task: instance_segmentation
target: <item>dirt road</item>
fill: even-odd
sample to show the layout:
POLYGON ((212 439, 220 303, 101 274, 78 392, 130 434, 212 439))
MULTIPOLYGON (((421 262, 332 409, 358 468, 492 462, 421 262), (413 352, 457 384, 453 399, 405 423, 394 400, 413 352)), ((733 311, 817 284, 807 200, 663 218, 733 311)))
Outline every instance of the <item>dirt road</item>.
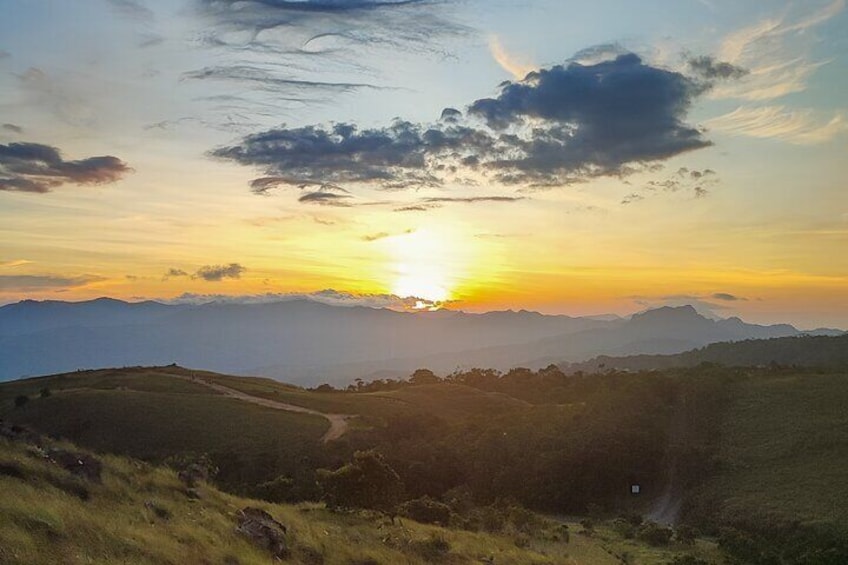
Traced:
POLYGON ((339 438, 347 431, 349 426, 347 420, 355 416, 351 415, 324 413, 304 407, 276 401, 251 395, 235 389, 199 378, 192 379, 191 377, 171 374, 173 377, 207 386, 226 396, 270 408, 298 413, 309 414, 323 417, 329 421, 330 427, 320 440, 325 443, 339 438))

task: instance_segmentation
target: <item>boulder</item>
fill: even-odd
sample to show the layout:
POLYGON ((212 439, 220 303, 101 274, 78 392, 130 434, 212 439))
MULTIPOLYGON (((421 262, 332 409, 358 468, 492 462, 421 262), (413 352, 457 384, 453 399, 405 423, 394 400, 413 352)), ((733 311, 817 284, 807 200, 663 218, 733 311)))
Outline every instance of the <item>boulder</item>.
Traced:
POLYGON ((88 454, 69 451, 58 448, 50 448, 45 451, 47 458, 52 462, 58 465, 72 474, 88 481, 97 483, 101 483, 102 464, 99 460, 88 454))
POLYGON ((288 547, 286 539, 287 528, 262 509, 252 507, 246 507, 237 513, 238 526, 235 530, 249 539, 257 546, 269 551, 275 558, 282 559, 288 556, 288 547))

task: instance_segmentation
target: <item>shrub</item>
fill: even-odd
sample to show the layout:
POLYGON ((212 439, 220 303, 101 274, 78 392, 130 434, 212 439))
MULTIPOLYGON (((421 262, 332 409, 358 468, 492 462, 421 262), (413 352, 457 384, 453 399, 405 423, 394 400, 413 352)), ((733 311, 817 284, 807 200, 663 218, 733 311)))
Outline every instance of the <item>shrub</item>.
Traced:
POLYGON ((370 509, 388 512, 395 508, 403 493, 403 484, 399 476, 377 451, 372 450, 355 452, 353 461, 334 471, 318 469, 318 480, 324 494, 324 499, 330 508, 357 508, 370 509))
POLYGON ((652 522, 647 522, 638 529, 638 538, 652 546, 661 546, 668 545, 674 532, 669 528, 665 527, 652 522))
POLYGON ((446 526, 450 523, 451 515, 451 511, 450 507, 427 496, 408 501, 402 504, 398 510, 398 514, 419 522, 429 524, 437 524, 446 526))
POLYGON ((51 396, 51 393, 50 389, 45 387, 40 390, 39 396, 42 398, 46 398, 51 396))
POLYGON ((25 395, 20 395, 15 398, 14 403, 15 407, 18 408, 22 407, 28 403, 29 401, 29 397, 25 395))
POLYGON ((631 522, 623 518, 616 518, 611 524, 614 531, 619 535, 626 539, 632 539, 635 537, 637 529, 631 522))

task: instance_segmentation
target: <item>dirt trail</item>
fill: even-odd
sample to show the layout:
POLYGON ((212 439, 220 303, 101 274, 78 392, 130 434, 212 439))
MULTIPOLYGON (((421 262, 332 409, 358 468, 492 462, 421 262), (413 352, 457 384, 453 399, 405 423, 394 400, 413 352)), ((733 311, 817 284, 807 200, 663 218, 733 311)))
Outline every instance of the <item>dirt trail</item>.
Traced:
POLYGON ((223 395, 269 408, 319 416, 329 421, 330 427, 320 440, 325 443, 340 438, 349 428, 347 420, 355 416, 352 415, 323 413, 312 409, 255 396, 243 392, 229 387, 212 382, 208 382, 201 378, 193 378, 186 376, 170 374, 170 376, 198 384, 207 386, 219 392, 223 395))

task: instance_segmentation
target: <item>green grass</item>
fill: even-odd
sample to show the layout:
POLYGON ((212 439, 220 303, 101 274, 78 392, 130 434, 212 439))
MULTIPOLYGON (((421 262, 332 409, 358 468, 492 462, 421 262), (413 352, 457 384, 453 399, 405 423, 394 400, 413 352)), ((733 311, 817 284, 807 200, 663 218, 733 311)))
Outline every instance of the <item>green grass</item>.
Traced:
POLYGON ((0 472, 0 562, 24 565, 70 564, 128 564, 239 563, 245 565, 271 562, 269 556, 235 532, 235 512, 246 506, 259 506, 287 526, 292 563, 324 563, 328 565, 348 565, 370 559, 381 565, 438 563, 473 564, 490 557, 499 565, 562 564, 595 563, 602 565, 619 563, 616 553, 628 548, 637 559, 633 563, 664 563, 682 552, 715 557, 714 545, 701 541, 695 549, 676 547, 655 549, 622 539, 601 527, 593 537, 577 534, 580 527, 572 522, 570 541, 557 540, 543 532, 520 538, 510 534, 496 535, 423 525, 406 519, 393 523, 380 515, 362 512, 342 514, 330 512, 320 504, 276 505, 227 495, 206 484, 200 486, 201 499, 189 500, 174 472, 137 461, 114 456, 99 456, 104 463, 103 484, 84 483, 90 494, 87 501, 71 494, 62 485, 72 480, 69 474, 41 457, 37 448, 0 439, 0 466, 16 469, 18 477, 0 472), (158 517, 150 505, 166 510, 169 517, 158 517))
POLYGON ((166 393, 117 390, 77 390, 58 392, 47 398, 35 398, 23 407, 7 409, 5 415, 17 423, 28 424, 43 432, 68 439, 93 449, 151 459, 160 459, 172 454, 184 452, 208 453, 223 451, 296 453, 317 443, 329 425, 322 417, 270 409, 222 396, 202 394, 166 393))
POLYGON ((730 396, 732 400, 722 424, 720 450, 721 471, 698 496, 701 502, 713 500, 722 523, 759 521, 781 523, 831 523, 848 534, 848 483, 845 479, 848 460, 848 374, 801 374, 803 375, 758 376, 734 384, 730 396))

